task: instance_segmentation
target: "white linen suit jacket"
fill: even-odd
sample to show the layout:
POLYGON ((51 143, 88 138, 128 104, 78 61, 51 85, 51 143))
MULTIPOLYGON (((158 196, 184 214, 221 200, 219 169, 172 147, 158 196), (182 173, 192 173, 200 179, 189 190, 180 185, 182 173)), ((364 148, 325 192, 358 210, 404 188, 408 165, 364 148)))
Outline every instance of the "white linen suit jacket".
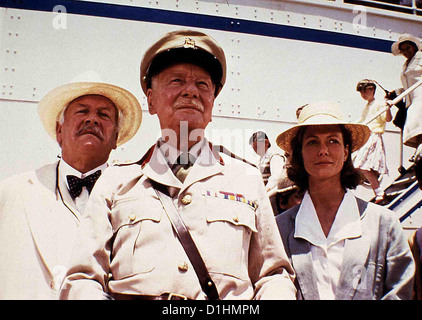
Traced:
POLYGON ((68 262, 77 232, 80 216, 76 209, 64 181, 59 181, 63 202, 56 187, 58 162, 40 168, 34 171, 21 174, 0 181, 0 299, 57 299, 61 283, 66 273, 68 262))

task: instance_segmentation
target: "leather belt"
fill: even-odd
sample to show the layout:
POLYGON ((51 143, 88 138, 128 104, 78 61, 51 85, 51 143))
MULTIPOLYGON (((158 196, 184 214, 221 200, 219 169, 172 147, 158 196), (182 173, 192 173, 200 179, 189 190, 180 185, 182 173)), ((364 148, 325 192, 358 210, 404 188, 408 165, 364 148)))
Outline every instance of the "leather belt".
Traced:
POLYGON ((111 296, 116 300, 191 300, 186 297, 186 296, 174 293, 164 293, 160 295, 146 295, 126 294, 114 293, 110 293, 111 296))

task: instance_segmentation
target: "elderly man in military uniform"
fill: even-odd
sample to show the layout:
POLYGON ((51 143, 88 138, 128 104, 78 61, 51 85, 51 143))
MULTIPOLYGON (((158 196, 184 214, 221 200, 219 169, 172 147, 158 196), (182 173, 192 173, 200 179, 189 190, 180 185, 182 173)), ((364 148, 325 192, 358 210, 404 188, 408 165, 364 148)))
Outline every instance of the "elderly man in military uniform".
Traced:
POLYGON ((48 134, 59 143, 61 150, 61 159, 54 163, 46 165, 34 171, 23 173, 3 180, 0 185, 0 299, 57 299, 61 283, 64 279, 84 207, 94 184, 106 167, 110 151, 132 138, 137 131, 141 122, 142 112, 139 103, 131 93, 122 88, 110 84, 95 82, 73 82, 53 89, 40 102, 38 108, 40 118, 48 134))
POLYGON ((103 298, 149 300, 184 299, 294 299, 295 291, 293 284, 294 273, 285 253, 259 171, 248 164, 217 152, 204 136, 204 130, 210 121, 214 101, 224 84, 226 76, 226 62, 224 52, 215 40, 204 33, 188 30, 167 33, 146 52, 141 63, 141 86, 147 97, 150 114, 157 114, 160 123, 162 136, 137 163, 112 168, 101 177, 90 198, 82 228, 85 234, 84 245, 79 248, 60 295, 64 299, 90 299, 103 298))

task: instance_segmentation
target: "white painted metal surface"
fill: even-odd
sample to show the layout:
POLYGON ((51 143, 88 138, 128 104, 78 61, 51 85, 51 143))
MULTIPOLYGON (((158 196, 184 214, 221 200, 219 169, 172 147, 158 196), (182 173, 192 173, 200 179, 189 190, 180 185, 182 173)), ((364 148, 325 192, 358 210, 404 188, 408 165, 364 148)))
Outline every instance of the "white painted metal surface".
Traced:
MULTIPOLYGON (((41 7, 34 10, 0 7, 0 85, 1 135, 0 179, 54 161, 60 150, 43 130, 37 115, 37 102, 52 88, 76 79, 85 79, 87 74, 94 74, 102 80, 124 87, 134 93, 141 103, 144 111, 144 120, 136 137, 112 153, 111 160, 133 161, 138 159, 156 139, 159 131, 157 118, 148 115, 145 98, 139 84, 139 66, 143 53, 159 37, 166 32, 192 25, 212 35, 223 47, 227 55, 228 69, 227 83, 215 104, 213 121, 207 130, 209 138, 252 161, 255 156, 248 144, 249 136, 258 129, 265 129, 274 143, 277 134, 295 123, 295 109, 303 104, 320 100, 338 100, 349 120, 357 120, 365 102, 355 90, 356 83, 363 78, 373 78, 389 89, 400 87, 399 75, 404 58, 392 56, 389 52, 365 47, 366 41, 373 45, 375 40, 395 41, 401 33, 408 32, 421 37, 422 17, 373 8, 365 8, 336 1, 275 1, 163 0, 157 1, 135 0, 109 1, 54 1, 59 4, 46 9, 48 1, 32 1, 33 5, 41 7), (340 41, 337 36, 351 36, 340 41), (211 21, 211 25, 203 25, 203 21, 211 21)), ((384 185, 396 177, 399 163, 399 132, 390 122, 385 136, 390 176, 383 180, 384 185)), ((405 166, 414 150, 405 148, 405 166)), ((359 192, 367 199, 373 196, 369 190, 363 189, 359 192)), ((382 99, 383 93, 378 89, 377 95, 382 99)))

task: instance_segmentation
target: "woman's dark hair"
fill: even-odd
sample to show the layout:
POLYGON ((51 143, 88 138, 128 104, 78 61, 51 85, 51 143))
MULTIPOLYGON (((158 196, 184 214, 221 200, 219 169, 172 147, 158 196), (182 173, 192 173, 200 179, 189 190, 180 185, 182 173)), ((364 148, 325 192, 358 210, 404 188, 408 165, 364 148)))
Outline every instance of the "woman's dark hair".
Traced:
MULTIPOLYGON (((294 182, 299 188, 299 190, 303 191, 307 190, 309 186, 308 181, 309 176, 304 166, 302 154, 302 143, 306 127, 301 127, 298 132, 291 141, 291 145, 292 153, 289 165, 287 167, 287 172, 288 178, 294 182)), ((344 145, 348 147, 348 156, 341 171, 341 184, 343 188, 355 189, 362 181, 362 176, 358 170, 353 165, 351 157, 352 152, 351 148, 352 144, 351 134, 347 128, 343 125, 339 125, 343 138, 344 145)))

